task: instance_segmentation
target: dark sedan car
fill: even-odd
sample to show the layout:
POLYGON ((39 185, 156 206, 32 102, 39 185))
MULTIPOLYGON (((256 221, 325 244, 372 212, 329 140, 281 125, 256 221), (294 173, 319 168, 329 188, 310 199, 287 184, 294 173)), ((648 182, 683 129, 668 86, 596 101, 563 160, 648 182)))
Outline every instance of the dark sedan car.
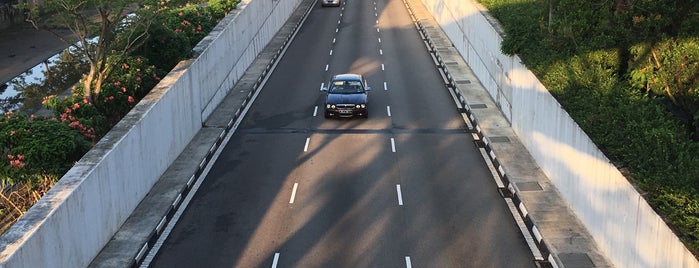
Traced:
POLYGON ((362 76, 358 74, 339 74, 332 77, 327 87, 322 87, 321 90, 327 93, 325 103, 325 118, 338 117, 347 117, 360 116, 364 118, 368 118, 367 99, 367 92, 371 90, 362 76))

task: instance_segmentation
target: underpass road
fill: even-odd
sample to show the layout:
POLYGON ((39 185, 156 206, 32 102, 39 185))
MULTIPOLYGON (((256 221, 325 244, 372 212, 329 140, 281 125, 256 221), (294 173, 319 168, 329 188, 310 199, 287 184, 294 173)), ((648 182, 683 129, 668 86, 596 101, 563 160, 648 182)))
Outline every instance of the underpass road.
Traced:
POLYGON ((150 266, 153 267, 535 267, 532 255, 504 200, 498 193, 490 172, 417 32, 401 0, 384 0, 376 1, 348 0, 339 8, 322 8, 318 2, 235 132, 216 160, 206 178, 150 266), (323 94, 318 90, 334 73, 363 73, 371 86, 368 119, 326 119, 322 116, 323 94))

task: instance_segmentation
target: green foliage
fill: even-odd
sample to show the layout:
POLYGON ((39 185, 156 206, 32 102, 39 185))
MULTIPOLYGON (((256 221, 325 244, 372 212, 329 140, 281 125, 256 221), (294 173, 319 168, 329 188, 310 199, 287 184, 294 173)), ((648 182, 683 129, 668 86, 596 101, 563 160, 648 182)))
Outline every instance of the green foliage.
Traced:
POLYGON ((641 43, 631 48, 632 64, 633 68, 630 73, 630 83, 639 90, 651 91, 658 95, 666 95, 677 105, 691 115, 697 114, 699 110, 699 69, 699 38, 669 39, 649 45, 649 43, 641 43))
POLYGON ((239 0, 209 0, 208 3, 208 7, 209 11, 213 14, 227 14, 236 8, 237 4, 241 1, 239 0))
POLYGON ((0 181, 6 185, 20 184, 41 179, 47 176, 59 177, 72 167, 73 163, 82 157, 90 148, 89 140, 72 129, 68 124, 53 117, 28 117, 23 114, 16 114, 8 113, 0 117, 0 149, 2 153, 0 157, 0 181))

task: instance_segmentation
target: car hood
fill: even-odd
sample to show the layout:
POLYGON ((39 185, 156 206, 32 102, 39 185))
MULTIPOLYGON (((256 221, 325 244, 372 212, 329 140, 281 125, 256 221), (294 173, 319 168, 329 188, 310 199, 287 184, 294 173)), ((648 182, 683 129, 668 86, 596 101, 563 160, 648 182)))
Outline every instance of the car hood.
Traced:
POLYGON ((367 99, 367 95, 362 93, 356 94, 333 94, 331 93, 327 95, 326 102, 328 104, 365 104, 367 99))

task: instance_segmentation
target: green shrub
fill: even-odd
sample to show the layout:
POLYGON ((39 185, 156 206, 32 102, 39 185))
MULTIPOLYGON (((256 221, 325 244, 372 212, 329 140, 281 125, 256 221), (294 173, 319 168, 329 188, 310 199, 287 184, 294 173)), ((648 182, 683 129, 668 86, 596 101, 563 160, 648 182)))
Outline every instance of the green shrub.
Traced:
POLYGON ((60 177, 78 160, 90 149, 90 139, 73 130, 73 126, 54 117, 37 117, 20 114, 6 113, 0 117, 0 149, 2 153, 0 157, 0 179, 4 185, 10 185, 27 183, 47 177, 60 177))

